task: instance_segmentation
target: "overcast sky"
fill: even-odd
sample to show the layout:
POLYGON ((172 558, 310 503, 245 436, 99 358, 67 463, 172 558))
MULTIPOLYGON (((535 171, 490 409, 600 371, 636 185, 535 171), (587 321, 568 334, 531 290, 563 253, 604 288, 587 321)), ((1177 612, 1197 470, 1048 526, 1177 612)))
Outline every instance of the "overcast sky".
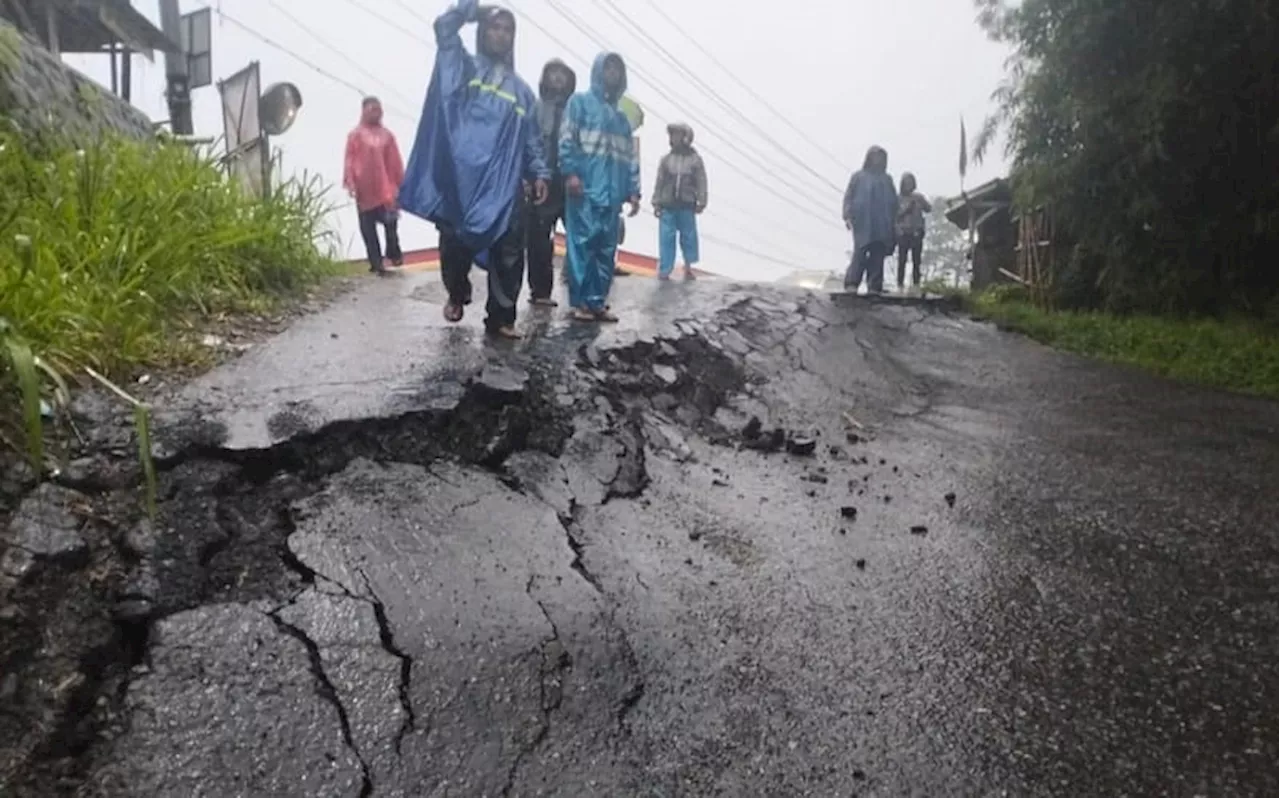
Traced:
MULTIPOLYGON (((738 278, 773 279, 796 269, 843 268, 850 244, 840 218, 841 191, 870 144, 889 150, 891 172, 913 171, 927 195, 958 194, 959 120, 963 114, 971 139, 988 110, 1005 54, 976 27, 971 0, 874 0, 759 2, 719 0, 508 0, 517 17, 516 62, 523 77, 535 87, 544 61, 559 56, 578 72, 580 89, 586 85, 590 59, 604 48, 619 51, 630 66, 630 94, 648 114, 641 132, 645 210, 629 223, 625 249, 656 254, 658 227, 647 206, 657 161, 667 148, 665 124, 673 120, 691 123, 709 172, 710 204, 701 221, 703 267, 738 278), (656 41, 702 83, 672 65, 656 41)), ((272 142, 282 150, 286 172, 306 170, 340 184, 345 136, 358 119, 360 91, 382 96, 387 118, 407 161, 435 52, 430 22, 447 3, 392 0, 183 0, 183 12, 213 4, 214 81, 258 60, 264 85, 285 80, 298 84, 305 102, 294 128, 272 142), (286 50, 354 86, 346 86, 300 62, 286 50), (256 31, 271 44, 241 29, 236 21, 256 31)), ((133 96, 135 103, 156 120, 165 119, 163 62, 158 54, 155 65, 135 56, 133 96)), ((196 134, 221 135, 222 122, 217 89, 212 86, 194 92, 196 134)), ((434 247, 437 235, 431 225, 410 217, 402 223, 405 248, 434 247)), ((354 210, 335 211, 333 222, 348 255, 358 257, 354 210)), ((67 56, 68 62, 109 86, 109 64, 106 56, 67 56)), ((1002 172, 1004 163, 994 156, 981 166, 971 164, 966 184, 971 187, 1002 172)), ((158 0, 133 0, 139 11, 158 22, 158 0)), ((334 204, 346 201, 339 188, 333 189, 334 204)))

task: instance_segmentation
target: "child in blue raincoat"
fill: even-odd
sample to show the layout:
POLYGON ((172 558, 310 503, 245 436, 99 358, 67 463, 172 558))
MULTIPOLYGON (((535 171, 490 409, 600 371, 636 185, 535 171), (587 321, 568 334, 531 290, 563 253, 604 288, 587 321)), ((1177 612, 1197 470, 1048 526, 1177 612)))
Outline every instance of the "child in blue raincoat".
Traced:
POLYGON ((565 218, 568 291, 574 319, 581 321, 617 321, 608 309, 607 302, 613 279, 619 235, 620 211, 625 202, 630 204, 629 217, 640 211, 639 165, 634 152, 631 123, 617 105, 627 86, 625 63, 617 53, 601 53, 592 65, 589 91, 575 94, 567 104, 559 145, 560 172, 565 176, 565 218))

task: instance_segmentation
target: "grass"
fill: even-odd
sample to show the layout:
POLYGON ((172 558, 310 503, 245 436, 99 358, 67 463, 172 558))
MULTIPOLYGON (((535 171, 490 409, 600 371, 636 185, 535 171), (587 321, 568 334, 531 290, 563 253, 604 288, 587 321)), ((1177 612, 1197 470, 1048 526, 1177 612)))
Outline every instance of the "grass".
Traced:
POLYGON ((968 306, 974 314, 998 323, 1055 348, 1140 368, 1169 378, 1243 394, 1277 398, 1278 346, 1276 327, 1253 320, 1184 319, 1147 316, 1120 316, 1098 312, 1050 311, 1032 305, 1015 286, 1001 286, 969 298, 968 306))
POLYGON ((324 241, 325 190, 318 180, 289 180, 267 197, 250 197, 226 179, 217 163, 179 144, 109 140, 87 149, 29 144, 15 135, 0 133, 0 288, 0 392, 10 398, 0 404, 0 431, 6 440, 21 439, 38 472, 43 469, 33 408, 39 421, 56 403, 59 382, 108 382, 130 376, 135 369, 201 364, 212 356, 197 334, 202 320, 224 314, 265 311, 283 299, 299 294, 339 268, 319 247, 324 241), (32 398, 32 381, 38 382, 39 396, 32 398))

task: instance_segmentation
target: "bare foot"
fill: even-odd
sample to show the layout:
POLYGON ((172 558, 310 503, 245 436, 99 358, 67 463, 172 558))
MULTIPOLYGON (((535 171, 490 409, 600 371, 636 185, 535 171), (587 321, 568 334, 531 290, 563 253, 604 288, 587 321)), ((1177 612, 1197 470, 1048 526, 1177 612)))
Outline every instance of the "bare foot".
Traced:
POLYGON ((576 321, 585 322, 592 322, 597 321, 596 315, 584 308, 574 308, 571 314, 571 318, 576 321))
POLYGON ((686 281, 691 281, 696 279, 696 276, 692 267, 686 266, 683 271, 683 279, 686 281))

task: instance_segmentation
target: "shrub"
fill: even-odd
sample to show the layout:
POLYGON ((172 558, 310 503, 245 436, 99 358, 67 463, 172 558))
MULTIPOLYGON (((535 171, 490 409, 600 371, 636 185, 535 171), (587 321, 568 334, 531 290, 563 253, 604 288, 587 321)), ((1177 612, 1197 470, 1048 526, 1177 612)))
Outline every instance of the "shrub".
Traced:
MULTIPOLYGON (((0 135, 0 280, 0 337, 16 342, 41 364, 41 373, 83 374, 87 366, 109 378, 137 365, 164 365, 200 359, 203 349, 178 332, 203 315, 264 309, 281 297, 296 294, 335 269, 335 263, 318 249, 324 237, 324 189, 316 179, 289 180, 265 197, 250 197, 226 178, 215 161, 178 144, 108 140, 87 149, 33 145, 12 134, 0 135)), ((0 390, 13 397, 20 371, 13 357, 0 356, 0 390)))

